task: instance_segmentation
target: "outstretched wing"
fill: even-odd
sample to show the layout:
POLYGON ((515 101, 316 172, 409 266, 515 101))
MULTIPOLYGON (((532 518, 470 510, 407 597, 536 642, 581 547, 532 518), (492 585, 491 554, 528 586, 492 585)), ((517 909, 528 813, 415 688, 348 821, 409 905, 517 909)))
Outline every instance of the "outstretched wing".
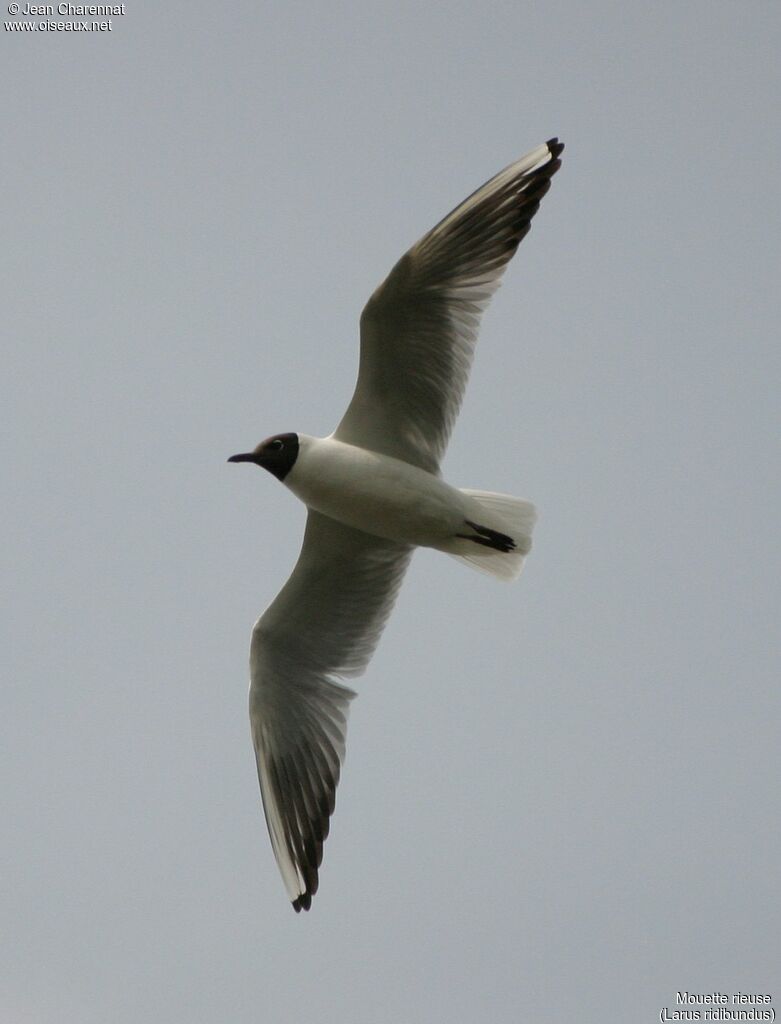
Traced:
POLYGON ((336 681, 338 677, 359 675, 368 663, 392 607, 411 554, 411 548, 357 531, 310 509, 301 553, 291 577, 253 629, 250 656, 250 719, 264 809, 273 849, 289 896, 296 911, 309 908, 318 886, 318 873, 344 755, 348 705, 355 693, 336 681))
POLYGON ((563 146, 554 138, 501 171, 456 208, 404 255, 367 303, 361 318, 361 349, 358 381, 350 404, 334 435, 337 439, 399 458, 433 472, 438 470, 463 394, 471 364, 481 314, 499 285, 502 274, 527 231, 554 174, 558 170, 563 146))

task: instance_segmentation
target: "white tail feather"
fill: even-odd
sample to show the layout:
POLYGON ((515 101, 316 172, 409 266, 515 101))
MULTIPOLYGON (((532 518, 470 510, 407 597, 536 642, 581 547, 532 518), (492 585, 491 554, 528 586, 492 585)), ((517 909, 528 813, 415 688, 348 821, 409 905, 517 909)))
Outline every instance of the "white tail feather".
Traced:
POLYGON ((515 546, 511 551, 503 551, 477 543, 469 538, 456 538, 446 553, 480 571, 501 579, 510 580, 517 578, 522 569, 525 557, 531 549, 531 536, 536 517, 534 504, 523 499, 504 494, 474 490, 462 489, 462 493, 472 499, 479 507, 475 509, 473 521, 479 525, 506 535, 511 538, 515 546))

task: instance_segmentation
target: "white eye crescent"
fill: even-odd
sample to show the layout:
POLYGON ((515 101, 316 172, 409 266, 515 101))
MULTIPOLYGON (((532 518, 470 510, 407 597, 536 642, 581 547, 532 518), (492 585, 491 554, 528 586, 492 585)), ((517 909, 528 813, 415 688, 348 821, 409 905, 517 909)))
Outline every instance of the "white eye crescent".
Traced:
POLYGON ((269 444, 269 448, 273 450, 281 450, 284 446, 284 442, 280 439, 275 439, 269 444))

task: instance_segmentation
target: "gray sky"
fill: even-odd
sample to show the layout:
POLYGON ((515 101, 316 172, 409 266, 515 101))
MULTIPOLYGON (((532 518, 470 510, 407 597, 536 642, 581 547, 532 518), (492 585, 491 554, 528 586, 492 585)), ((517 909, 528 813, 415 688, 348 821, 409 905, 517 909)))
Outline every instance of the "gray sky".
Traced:
POLYGON ((107 33, 2 32, 0 62, 5 99, 2 187, 4 574, 2 730, 0 1019, 16 1024, 294 1024, 652 1022, 679 991, 768 992, 781 1002, 778 659, 771 626, 779 592, 777 417, 779 290, 779 9, 776 3, 375 3, 210 5, 129 3, 107 33), (313 911, 296 917, 287 902, 265 832, 246 718, 247 654, 250 626, 284 582, 298 552, 305 510, 268 476, 225 465, 226 457, 279 430, 330 433, 350 397, 357 365, 357 320, 364 301, 402 252, 449 209, 505 164, 555 133, 566 142, 563 166, 484 321, 474 373, 444 467, 453 484, 524 494, 541 510, 534 552, 518 585, 507 587, 431 552, 419 552, 351 714, 346 765, 313 911))

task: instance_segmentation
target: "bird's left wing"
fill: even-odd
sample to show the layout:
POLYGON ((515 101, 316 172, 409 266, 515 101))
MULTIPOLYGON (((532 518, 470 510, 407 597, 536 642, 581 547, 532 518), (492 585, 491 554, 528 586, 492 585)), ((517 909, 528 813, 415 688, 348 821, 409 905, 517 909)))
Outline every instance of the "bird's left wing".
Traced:
POLYGON ((350 405, 333 435, 338 439, 410 462, 436 473, 459 408, 470 368, 481 314, 500 283, 503 272, 526 233, 559 165, 563 146, 555 137, 504 169, 453 210, 402 257, 370 299, 362 314, 359 376, 350 405))
POLYGON ((294 910, 308 909, 318 885, 318 873, 344 754, 348 705, 355 693, 336 681, 340 677, 359 675, 368 663, 392 607, 413 549, 358 531, 310 509, 301 554, 289 580, 253 629, 250 656, 250 719, 264 809, 273 850, 294 910))

